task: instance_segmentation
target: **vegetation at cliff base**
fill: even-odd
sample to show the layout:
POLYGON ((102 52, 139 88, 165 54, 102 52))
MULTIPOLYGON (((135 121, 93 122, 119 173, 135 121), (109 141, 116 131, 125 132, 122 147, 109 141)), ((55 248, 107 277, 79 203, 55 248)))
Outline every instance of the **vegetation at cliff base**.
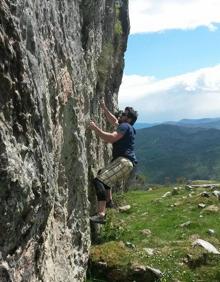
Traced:
MULTIPOLYGON (((115 200, 118 206, 131 205, 130 209, 122 213, 117 209, 108 211, 108 217, 106 225, 101 228, 100 244, 93 245, 91 250, 90 265, 88 272, 89 281, 123 281, 133 281, 130 272, 134 265, 139 267, 146 266, 160 270, 163 274, 160 281, 165 282, 179 281, 183 282, 202 281, 220 281, 220 255, 207 252, 202 246, 193 245, 199 238, 210 243, 218 250, 220 250, 220 207, 218 198, 209 189, 208 191, 203 188, 194 188, 189 190, 188 187, 183 186, 181 187, 166 187, 154 188, 148 191, 131 191, 122 195, 117 196, 115 200), (101 264, 104 271, 100 270, 100 264, 101 264)), ((145 281, 137 279, 134 281, 145 281)))

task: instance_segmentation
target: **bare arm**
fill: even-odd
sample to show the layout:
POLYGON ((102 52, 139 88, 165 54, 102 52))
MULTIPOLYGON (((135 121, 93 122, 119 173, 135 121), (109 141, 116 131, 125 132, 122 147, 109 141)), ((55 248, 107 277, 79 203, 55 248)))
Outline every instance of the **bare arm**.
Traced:
POLYGON ((90 129, 94 131, 96 134, 97 135, 103 140, 108 143, 114 143, 119 140, 123 137, 123 134, 119 133, 120 132, 115 131, 111 133, 106 132, 101 129, 92 121, 90 121, 90 129))
POLYGON ((101 107, 104 112, 105 115, 107 119, 110 124, 116 126, 114 125, 118 125, 118 119, 109 111, 104 102, 104 99, 102 99, 100 103, 101 107))

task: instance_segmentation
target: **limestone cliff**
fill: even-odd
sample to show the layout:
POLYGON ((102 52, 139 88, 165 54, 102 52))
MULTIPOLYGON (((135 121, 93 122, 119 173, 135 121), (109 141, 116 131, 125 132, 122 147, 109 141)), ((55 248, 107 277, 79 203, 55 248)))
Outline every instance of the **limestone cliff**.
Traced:
POLYGON ((0 168, 0 281, 11 281, 15 282, 26 281, 84 281, 90 245, 90 234, 89 215, 92 205, 89 200, 92 189, 90 182, 92 176, 102 165, 109 154, 106 146, 87 129, 87 124, 90 118, 94 118, 103 128, 105 123, 98 105, 99 98, 104 96, 107 104, 113 111, 117 105, 117 94, 123 73, 123 59, 129 28, 127 0, 122 1, 106 0, 37 0, 0 0, 0 168))

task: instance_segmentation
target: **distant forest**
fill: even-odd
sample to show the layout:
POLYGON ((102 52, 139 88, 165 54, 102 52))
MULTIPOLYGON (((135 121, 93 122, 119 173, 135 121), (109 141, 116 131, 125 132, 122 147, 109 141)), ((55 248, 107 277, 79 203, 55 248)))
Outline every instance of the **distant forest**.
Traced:
POLYGON ((220 130, 213 128, 190 127, 165 124, 155 126, 137 130, 136 145, 136 152, 139 163, 138 166, 138 173, 143 174, 147 182, 154 183, 160 183, 162 184, 167 182, 172 183, 185 180, 208 179, 220 179, 220 130))

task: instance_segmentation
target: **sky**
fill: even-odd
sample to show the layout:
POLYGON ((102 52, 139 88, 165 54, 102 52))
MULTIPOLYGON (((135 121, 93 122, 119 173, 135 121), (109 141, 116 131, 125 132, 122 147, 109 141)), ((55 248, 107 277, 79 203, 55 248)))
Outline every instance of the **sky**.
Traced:
POLYGON ((179 120, 185 118, 195 118, 220 117, 220 7, 220 0, 129 0, 129 12, 131 28, 127 48, 125 55, 125 66, 123 78, 119 93, 119 107, 132 106, 139 111, 139 122, 158 122, 179 120))

